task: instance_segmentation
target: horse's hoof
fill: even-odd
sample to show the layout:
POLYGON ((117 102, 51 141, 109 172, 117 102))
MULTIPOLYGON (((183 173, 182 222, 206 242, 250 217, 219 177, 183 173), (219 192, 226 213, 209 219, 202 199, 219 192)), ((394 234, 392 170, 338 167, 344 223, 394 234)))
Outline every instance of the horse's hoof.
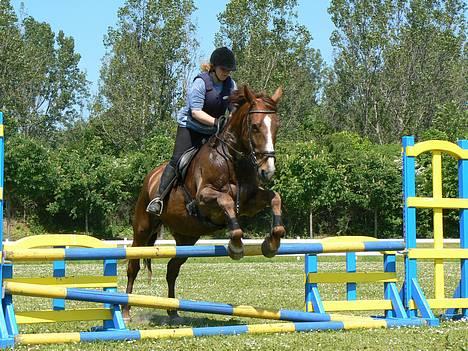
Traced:
POLYGON ((229 243, 227 248, 230 258, 234 260, 239 260, 244 257, 244 249, 242 245, 239 249, 239 247, 231 246, 231 243, 229 243))
POLYGON ((278 250, 272 250, 269 243, 268 239, 265 239, 262 244, 261 248, 263 256, 268 257, 266 258, 271 258, 275 256, 278 250))

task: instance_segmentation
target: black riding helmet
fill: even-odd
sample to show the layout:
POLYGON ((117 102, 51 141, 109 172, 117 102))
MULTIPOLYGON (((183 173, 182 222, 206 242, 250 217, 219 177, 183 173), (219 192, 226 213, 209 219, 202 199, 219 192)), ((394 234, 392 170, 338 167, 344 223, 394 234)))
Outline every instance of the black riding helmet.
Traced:
POLYGON ((214 66, 219 66, 227 70, 234 71, 236 70, 236 61, 234 55, 232 51, 226 47, 222 47, 215 49, 211 55, 210 59, 210 63, 214 66))

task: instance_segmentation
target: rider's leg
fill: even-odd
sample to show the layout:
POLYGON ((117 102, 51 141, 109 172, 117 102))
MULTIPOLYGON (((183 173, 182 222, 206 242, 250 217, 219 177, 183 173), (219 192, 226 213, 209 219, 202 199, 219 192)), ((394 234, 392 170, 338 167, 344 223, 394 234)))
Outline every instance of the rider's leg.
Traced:
POLYGON ((162 213, 165 195, 169 192, 167 190, 176 176, 176 169, 178 161, 185 151, 194 146, 199 146, 204 136, 187 128, 179 126, 177 130, 176 139, 172 158, 171 159, 165 168, 161 177, 160 184, 155 196, 148 205, 146 211, 158 216, 162 213))
POLYGON ((176 170, 174 166, 169 162, 166 166, 161 177, 159 187, 156 193, 155 198, 151 200, 146 209, 147 212, 154 214, 158 216, 160 215, 163 209, 163 204, 164 196, 167 192, 169 186, 171 186, 176 175, 176 170))

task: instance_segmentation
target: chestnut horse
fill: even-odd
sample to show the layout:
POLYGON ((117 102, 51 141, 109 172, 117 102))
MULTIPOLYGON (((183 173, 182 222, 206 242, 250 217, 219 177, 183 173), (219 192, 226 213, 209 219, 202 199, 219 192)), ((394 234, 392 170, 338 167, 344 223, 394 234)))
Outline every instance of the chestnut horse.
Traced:
MULTIPOLYGON (((286 233, 281 218, 281 199, 279 193, 263 188, 262 183, 271 179, 275 171, 275 142, 279 122, 276 105, 283 92, 279 87, 271 98, 261 94, 255 94, 245 85, 229 97, 232 104, 237 107, 229 118, 223 131, 212 136, 200 149, 190 164, 183 184, 173 187, 165 200, 165 205, 161 216, 157 217, 146 212, 146 207, 155 194, 165 165, 161 165, 146 176, 136 205, 133 226, 133 247, 153 246, 163 225, 171 230, 177 245, 194 245, 200 237, 228 227, 230 235, 228 251, 231 258, 238 259, 243 258, 243 232, 237 221, 237 216, 252 216, 270 205, 273 213, 273 224, 271 232, 267 235, 262 245, 262 254, 267 257, 273 257, 279 248, 281 238, 286 233), (189 214, 186 205, 188 197, 192 198, 197 210, 197 215, 189 214)), ((188 258, 173 258, 168 262, 166 276, 169 297, 175 298, 175 283, 182 265, 188 258)), ((128 279, 126 293, 132 293, 133 285, 140 268, 140 259, 129 259, 127 273, 128 279)), ((129 319, 129 306, 124 306, 123 314, 125 318, 129 319)), ((172 310, 168 311, 169 317, 178 317, 177 311, 172 310)), ((145 264, 151 273, 150 261, 145 259, 145 264)))

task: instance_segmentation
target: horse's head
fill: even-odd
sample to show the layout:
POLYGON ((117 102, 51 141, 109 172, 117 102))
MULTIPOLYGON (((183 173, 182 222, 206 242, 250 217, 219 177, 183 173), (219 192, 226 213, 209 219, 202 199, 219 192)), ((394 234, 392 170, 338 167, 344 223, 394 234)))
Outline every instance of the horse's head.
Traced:
POLYGON ((270 180, 275 171, 275 150, 276 136, 279 125, 279 119, 276 106, 282 94, 282 89, 279 87, 271 98, 262 94, 254 94, 247 86, 243 86, 233 98, 233 101, 238 104, 238 108, 233 114, 233 125, 238 124, 240 128, 238 128, 241 140, 237 140, 239 141, 244 152, 251 160, 257 170, 260 180, 265 181, 270 180))

